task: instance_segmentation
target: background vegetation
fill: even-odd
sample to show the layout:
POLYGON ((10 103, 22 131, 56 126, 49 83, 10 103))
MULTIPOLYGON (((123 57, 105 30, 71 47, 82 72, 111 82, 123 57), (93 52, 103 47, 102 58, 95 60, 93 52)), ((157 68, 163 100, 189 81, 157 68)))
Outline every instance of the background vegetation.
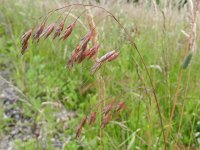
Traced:
MULTIPOLYGON (((158 113, 147 74, 137 53, 131 46, 125 34, 113 20, 108 18, 98 23, 96 22, 107 15, 98 9, 91 9, 94 19, 97 24, 98 40, 101 45, 100 56, 109 51, 116 48, 120 50, 120 57, 114 61, 103 66, 96 75, 90 75, 91 62, 84 61, 81 65, 76 65, 71 71, 65 68, 72 51, 83 36, 87 33, 88 27, 88 22, 84 15, 80 18, 83 23, 78 25, 68 40, 64 42, 57 40, 42 40, 37 44, 32 43, 24 56, 19 55, 21 47, 20 42, 22 34, 34 25, 38 17, 43 15, 53 8, 60 7, 66 2, 60 0, 55 1, 35 0, 0 0, 0 72, 9 71, 9 81, 17 87, 23 94, 11 107, 20 109, 22 114, 31 120, 22 122, 18 127, 31 126, 30 137, 25 137, 11 136, 9 139, 15 149, 94 149, 164 149, 164 142, 158 113), (91 127, 85 126, 80 139, 75 139, 76 128, 83 118, 98 102, 102 98, 109 102, 112 99, 125 102, 127 107, 118 117, 110 122, 103 131, 103 135, 99 135, 100 125, 100 117, 98 117, 98 122, 91 127)), ((190 31, 190 17, 191 17, 189 4, 180 1, 174 2, 162 1, 157 1, 156 8, 151 1, 112 1, 100 1, 96 4, 95 0, 90 2, 97 5, 101 5, 113 13, 131 34, 140 51, 150 73, 157 95, 162 116, 165 133, 167 130, 175 95, 178 84, 178 79, 184 60, 184 54, 188 44, 188 39, 187 35, 190 31), (182 4, 180 8, 178 7, 180 3, 182 4)), ((178 97, 170 133, 167 142, 167 149, 173 149, 177 140, 178 149, 198 149, 200 137, 200 96, 199 92, 200 86, 199 78, 200 72, 199 68, 200 64, 199 57, 199 22, 197 22, 197 48, 187 69, 184 70, 182 80, 180 84, 178 97), (183 104, 185 107, 180 132, 178 132, 182 108, 183 104)), ((19 123, 11 117, 5 118, 5 114, 4 103, 0 103, 0 139, 2 140, 14 130, 10 125, 19 123)), ((69 18, 67 19, 66 24, 69 24, 75 19, 71 16, 78 16, 84 8, 80 12, 79 9, 73 9, 69 18)), ((50 19, 57 20, 59 13, 50 19)), ((89 3, 84 1, 80 3, 89 3)), ((79 1, 72 1, 75 3, 79 1)))

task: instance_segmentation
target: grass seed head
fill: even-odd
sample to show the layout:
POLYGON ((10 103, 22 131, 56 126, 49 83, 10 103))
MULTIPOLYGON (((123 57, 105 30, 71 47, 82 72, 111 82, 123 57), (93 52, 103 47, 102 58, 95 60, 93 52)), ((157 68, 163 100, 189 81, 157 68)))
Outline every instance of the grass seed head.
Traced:
POLYGON ((78 45, 72 52, 70 59, 68 63, 68 67, 69 69, 72 68, 76 60, 77 60, 78 54, 80 50, 80 45, 78 45))
POLYGON ((96 118, 96 112, 93 112, 90 117, 89 125, 91 125, 95 122, 96 118))
POLYGON ((79 138, 82 130, 83 129, 79 126, 76 131, 76 139, 79 138))
POLYGON ((45 27, 45 22, 41 24, 38 28, 33 36, 33 38, 35 41, 36 39, 38 43, 39 39, 39 38, 43 31, 45 27))
POLYGON ((82 54, 78 60, 78 63, 81 63, 88 55, 89 57, 90 51, 89 50, 85 50, 82 54))
POLYGON ((110 57, 116 53, 114 49, 113 51, 111 51, 102 56, 98 61, 102 63, 103 62, 107 61, 110 57))
POLYGON ((61 22, 56 29, 56 31, 55 31, 53 39, 55 39, 55 38, 60 36, 60 35, 63 30, 65 22, 65 19, 61 21, 61 22))
POLYGON ((95 45, 91 48, 90 49, 90 53, 88 58, 90 59, 91 58, 98 53, 100 47, 101 46, 97 44, 95 45))
POLYGON ((48 38, 55 28, 55 23, 53 23, 49 25, 41 35, 41 38, 43 35, 45 39, 48 38))
POLYGON ((64 40, 68 38, 71 34, 75 26, 76 22, 73 23, 69 26, 67 28, 64 32, 61 38, 59 38, 64 40))
POLYGON ((85 35, 82 39, 80 43, 81 47, 81 51, 84 52, 86 50, 88 42, 91 40, 93 32, 91 31, 85 35))
POLYGON ((87 116, 85 116, 82 120, 81 125, 82 127, 86 124, 87 120, 87 116))
POLYGON ((108 58, 108 60, 109 62, 117 58, 119 54, 119 52, 117 52, 115 53, 108 58))
POLYGON ((22 42, 22 48, 21 52, 23 55, 25 51, 28 47, 28 41, 30 38, 32 33, 32 29, 31 29, 26 32, 25 33, 22 37, 21 44, 22 42))
POLYGON ((76 138, 80 137, 81 132, 84 125, 86 124, 87 120, 87 116, 85 116, 82 120, 81 124, 79 125, 76 131, 76 138))
POLYGON ((28 29, 30 30, 26 31, 22 37, 22 44, 28 42, 28 40, 29 40, 32 33, 32 29, 28 29))
POLYGON ((107 115, 111 110, 113 106, 113 104, 109 104, 109 106, 108 104, 104 110, 103 109, 103 114, 107 115))
POLYGON ((22 56, 23 55, 28 47, 28 42, 24 43, 23 43, 21 51, 22 56))
POLYGON ((103 119, 102 123, 101 124, 101 128, 104 128, 109 122, 111 118, 111 116, 109 112, 103 119))
POLYGON ((119 102, 116 107, 116 111, 118 112, 124 108, 125 106, 125 102, 119 102))

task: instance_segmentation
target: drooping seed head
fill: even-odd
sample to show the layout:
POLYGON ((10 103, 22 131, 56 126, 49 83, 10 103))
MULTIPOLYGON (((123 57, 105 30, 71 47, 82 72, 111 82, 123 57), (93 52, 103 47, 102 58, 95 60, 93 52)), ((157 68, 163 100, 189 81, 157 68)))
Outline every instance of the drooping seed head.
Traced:
POLYGON ((79 126, 76 131, 76 139, 79 138, 82 130, 83 129, 79 126))
POLYGON ((115 53, 108 58, 108 60, 109 62, 117 58, 119 54, 119 52, 117 52, 115 53))
POLYGON ((87 116, 85 116, 82 120, 80 125, 78 127, 76 131, 76 137, 77 139, 80 135, 83 127, 86 123, 87 121, 87 116))
POLYGON ((81 125, 82 127, 86 124, 87 120, 87 116, 85 116, 82 120, 81 125))
POLYGON ((83 42, 88 42, 91 38, 93 34, 93 31, 89 31, 81 40, 82 43, 83 41, 82 45, 83 44, 85 43, 83 42))
POLYGON ((56 29, 56 31, 55 31, 53 39, 54 39, 59 36, 60 36, 60 35, 63 30, 65 22, 65 19, 61 21, 61 22, 56 29))
POLYGON ((23 55, 28 47, 28 42, 22 44, 21 54, 23 55))
POLYGON ((101 124, 101 128, 103 128, 107 125, 111 118, 111 115, 108 113, 103 119, 102 123, 101 124))
POLYGON ((89 57, 90 51, 88 50, 86 50, 82 53, 81 54, 78 60, 78 63, 81 63, 88 55, 89 57))
POLYGON ((117 105, 115 110, 118 112, 124 108, 125 106, 125 102, 119 102, 117 105))
POLYGON ((28 41, 30 38, 32 33, 32 29, 31 29, 26 32, 25 33, 22 37, 21 43, 22 43, 21 55, 22 53, 23 55, 25 51, 28 47, 28 41))
POLYGON ((91 125, 95 122, 96 118, 96 112, 93 112, 90 117, 89 125, 91 125))
POLYGON ((41 35, 40 37, 44 36, 45 39, 49 37, 49 36, 53 31, 55 28, 55 23, 51 23, 44 31, 41 35))
POLYGON ((38 28, 33 36, 33 38, 35 41, 36 39, 38 43, 39 39, 39 38, 43 31, 45 27, 45 22, 41 24, 38 28))
POLYGON ((85 51, 86 51, 88 43, 91 39, 92 35, 92 31, 91 31, 85 35, 81 40, 79 44, 80 46, 80 51, 78 53, 78 57, 77 55, 78 60, 81 58, 84 52, 85 51))
POLYGON ((85 51, 87 47, 88 42, 90 41, 92 37, 93 31, 91 31, 85 35, 82 39, 80 43, 82 45, 81 49, 83 49, 80 51, 85 51))
POLYGON ((116 53, 114 49, 113 51, 111 51, 102 56, 98 61, 102 63, 103 62, 107 61, 112 55, 116 53))
POLYGON ((108 61, 111 61, 117 58, 119 54, 119 52, 117 52, 114 50, 112 51, 111 51, 102 56, 101 58, 97 60, 97 61, 91 69, 90 73, 91 71, 91 74, 93 74, 98 70, 99 70, 102 64, 108 61))
POLYGON ((100 47, 101 46, 97 44, 95 45, 90 49, 90 53, 88 58, 90 59, 91 58, 98 53, 100 47))
POLYGON ((64 32, 61 38, 59 38, 64 40, 68 38, 69 36, 69 34, 70 36, 75 26, 76 22, 73 23, 69 26, 67 28, 64 32))
POLYGON ((105 116, 108 112, 109 113, 113 106, 113 104, 109 104, 109 106, 108 104, 104 110, 103 109, 103 114, 105 114, 105 116))
POLYGON ((21 39, 22 43, 22 44, 28 42, 28 41, 30 38, 32 33, 32 29, 28 29, 30 30, 26 31, 22 37, 22 41, 21 39))
POLYGON ((69 69, 72 68, 76 60, 77 60, 78 54, 80 50, 80 45, 78 45, 72 52, 70 59, 68 63, 68 67, 69 69))

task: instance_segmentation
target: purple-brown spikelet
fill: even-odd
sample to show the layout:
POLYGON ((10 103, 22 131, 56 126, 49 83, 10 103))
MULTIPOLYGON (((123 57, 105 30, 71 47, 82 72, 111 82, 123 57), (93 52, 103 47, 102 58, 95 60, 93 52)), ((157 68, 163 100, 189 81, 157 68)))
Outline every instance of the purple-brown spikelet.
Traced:
POLYGON ((32 33, 32 29, 28 29, 30 30, 26 31, 22 37, 22 44, 28 41, 29 40, 32 33))
POLYGON ((88 55, 89 57, 90 51, 89 50, 85 50, 82 54, 78 60, 78 63, 81 63, 88 55))
POLYGON ((93 56, 97 54, 100 47, 101 46, 97 44, 95 45, 91 48, 89 49, 90 51, 90 53, 88 57, 89 59, 93 57, 93 56))
POLYGON ((76 138, 79 138, 82 130, 82 128, 78 127, 76 131, 76 138))
POLYGON ((93 31, 89 31, 84 37, 83 40, 83 45, 91 40, 91 39, 93 35, 93 31))
POLYGON ((28 42, 27 42, 22 45, 21 54, 23 55, 28 47, 28 42))
POLYGON ((80 50, 80 45, 78 45, 72 52, 70 59, 68 63, 68 67, 69 69, 73 67, 74 64, 77 59, 78 55, 78 53, 80 50))
POLYGON ((117 58, 119 54, 119 52, 117 52, 114 50, 112 51, 111 51, 102 56, 101 58, 97 60, 91 69, 90 73, 91 71, 91 74, 93 74, 98 70, 99 70, 102 64, 108 61, 111 61, 117 58))
POLYGON ((85 35, 82 39, 80 43, 81 47, 81 53, 82 53, 87 49, 87 45, 90 40, 91 40, 93 32, 91 31, 85 35))
POLYGON ((65 19, 61 21, 61 22, 56 29, 56 31, 55 31, 53 39, 55 39, 55 38, 60 36, 60 35, 63 30, 65 22, 65 19))
POLYGON ((26 32, 25 33, 22 37, 21 44, 22 42, 22 47, 21 54, 23 54, 27 48, 28 46, 28 41, 30 38, 32 33, 32 29, 31 29, 26 32))
POLYGON ((97 53, 100 46, 96 44, 97 45, 95 45, 91 48, 82 52, 79 57, 78 62, 79 63, 81 63, 84 59, 88 57, 89 59, 95 55, 97 53))
POLYGON ((87 120, 87 116, 85 116, 82 120, 81 124, 80 124, 82 127, 86 124, 87 120))
POLYGON ((108 60, 109 62, 117 58, 119 54, 119 52, 117 52, 115 53, 108 58, 108 60))
POLYGON ((101 124, 101 128, 103 128, 107 125, 111 118, 111 116, 109 112, 103 119, 101 124))
POLYGON ((109 113, 113 106, 113 104, 109 104, 109 106, 108 104, 104 110, 103 109, 103 114, 105 114, 105 115, 109 113))
POLYGON ((68 66, 72 67, 75 61, 78 60, 78 63, 82 62, 88 55, 89 57, 90 52, 89 50, 85 50, 87 49, 87 45, 88 43, 91 39, 92 35, 92 31, 91 31, 85 35, 80 42, 78 46, 78 50, 77 47, 73 52, 70 60, 68 64, 68 66))
POLYGON ((69 34, 70 36, 76 24, 76 22, 73 23, 69 26, 67 28, 64 32, 61 38, 59 38, 64 40, 68 38, 69 36, 69 34))
POLYGON ((45 30, 41 35, 41 38, 43 35, 45 39, 48 38, 55 28, 55 23, 51 23, 45 30))
POLYGON ((94 112, 93 112, 90 117, 89 124, 90 125, 91 125, 95 122, 96 118, 96 114, 98 113, 94 112))
POLYGON ((125 102, 119 102, 117 105, 115 110, 118 112, 124 108, 125 106, 125 102))
POLYGON ((98 61, 102 63, 103 62, 107 61, 110 57, 116 53, 114 49, 113 51, 111 51, 102 56, 98 61))
POLYGON ((76 131, 76 137, 77 139, 80 135, 83 127, 86 123, 87 121, 87 116, 85 116, 82 120, 81 124, 79 125, 76 131))
POLYGON ((38 43, 39 39, 39 38, 43 31, 45 27, 45 22, 41 24, 36 31, 33 36, 33 40, 37 40, 38 43))

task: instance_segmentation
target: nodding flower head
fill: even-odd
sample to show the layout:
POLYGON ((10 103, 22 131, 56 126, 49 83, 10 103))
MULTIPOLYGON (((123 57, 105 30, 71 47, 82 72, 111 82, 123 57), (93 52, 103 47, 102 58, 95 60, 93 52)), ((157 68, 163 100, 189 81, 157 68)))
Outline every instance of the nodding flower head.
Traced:
POLYGON ((91 125, 95 122, 96 118, 96 114, 98 113, 94 112, 93 112, 90 117, 89 125, 91 125))
POLYGON ((43 37, 43 35, 45 39, 49 37, 52 32, 54 31, 55 27, 55 23, 51 23, 44 31, 41 35, 40 37, 43 37))
POLYGON ((63 30, 65 22, 65 19, 63 19, 56 29, 56 31, 55 31, 53 39, 55 39, 55 38, 60 36, 60 35, 63 30))
POLYGON ((82 120, 81 124, 78 126, 76 133, 76 137, 77 139, 80 135, 83 127, 86 123, 87 121, 87 116, 85 116, 82 120))
POLYGON ((63 39, 61 40, 66 40, 71 34, 76 24, 76 22, 73 23, 67 27, 67 28, 64 32, 60 39, 60 40, 63 39))
POLYGON ((108 123, 110 121, 111 117, 110 113, 108 113, 103 119, 102 123, 101 124, 101 128, 105 128, 105 127, 108 123))
POLYGON ((38 43, 39 39, 39 38, 43 31, 45 27, 45 22, 41 24, 36 31, 33 36, 33 40, 37 40, 38 43))
POLYGON ((26 31, 24 35, 22 37, 22 41, 21 39, 22 46, 21 53, 23 54, 28 47, 28 42, 32 34, 32 29, 31 29, 27 31, 26 31))

